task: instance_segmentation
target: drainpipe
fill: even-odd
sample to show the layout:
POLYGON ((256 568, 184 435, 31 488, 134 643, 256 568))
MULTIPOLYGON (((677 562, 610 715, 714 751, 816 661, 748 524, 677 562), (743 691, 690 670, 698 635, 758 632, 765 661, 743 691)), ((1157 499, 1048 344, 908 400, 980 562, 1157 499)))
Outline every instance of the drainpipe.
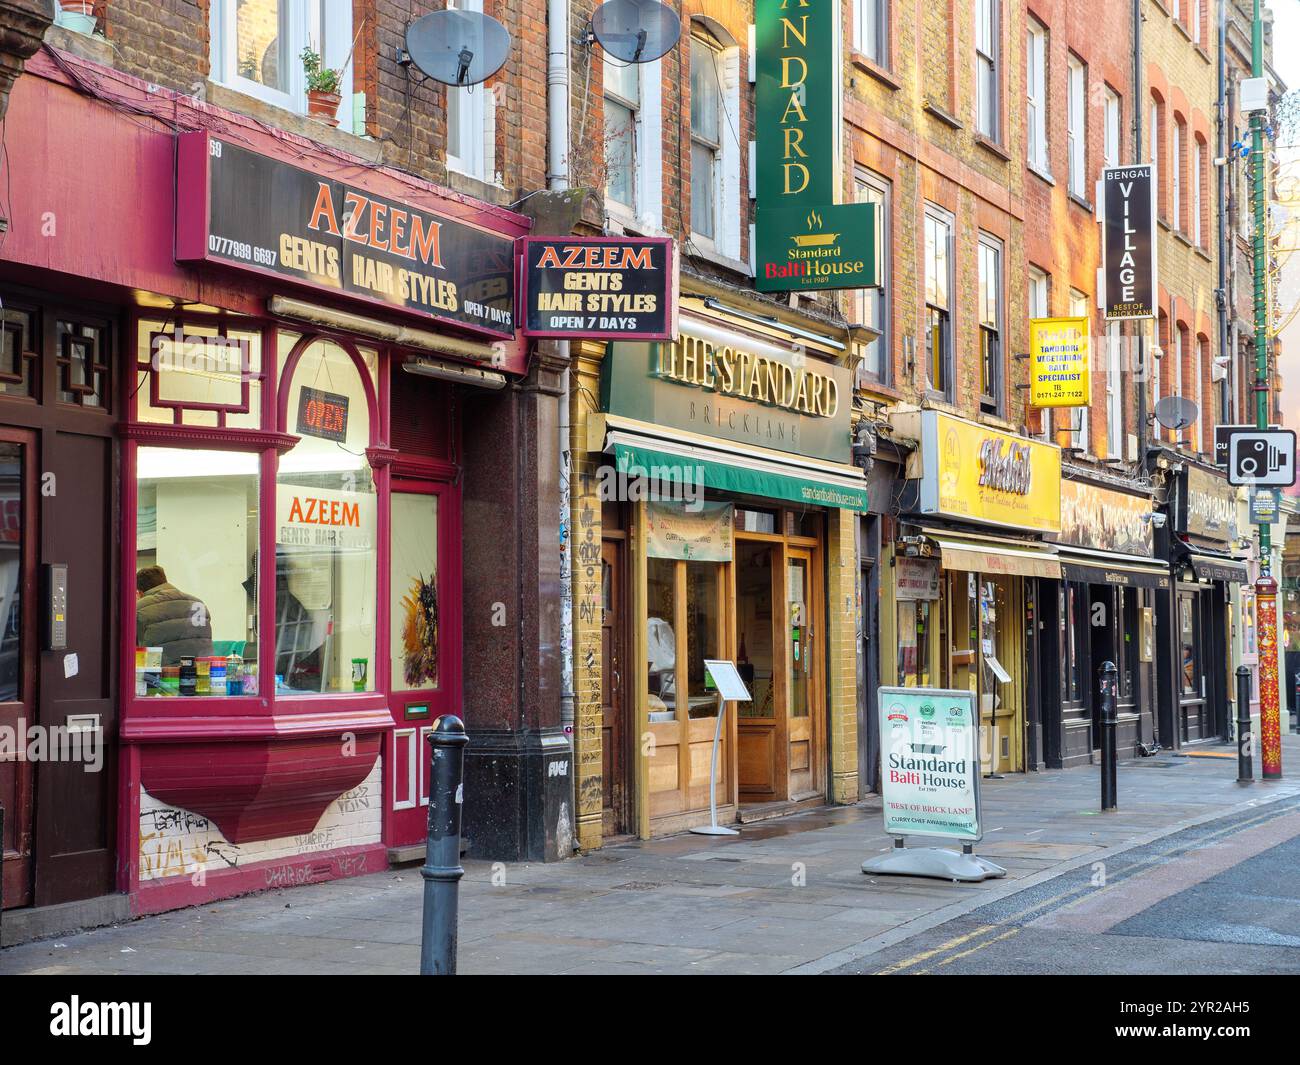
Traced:
MULTIPOLYGON (((570 343, 565 339, 556 343, 565 362, 561 383, 559 427, 560 483, 559 531, 562 549, 561 596, 561 723, 570 742, 570 799, 571 821, 574 825, 573 846, 577 850, 577 777, 575 727, 573 596, 573 556, 576 540, 571 522, 573 460, 571 452, 570 343)), ((563 191, 569 188, 569 134, 570 120, 569 41, 570 13, 568 0, 547 0, 547 105, 548 115, 547 160, 547 184, 550 191, 563 191)))
MULTIPOLYGON (((1217 104, 1216 158, 1223 161, 1217 169, 1217 238, 1219 262, 1216 301, 1218 312, 1218 324, 1220 357, 1229 357, 1232 350, 1229 346, 1229 319, 1230 309, 1228 283, 1229 263, 1227 236, 1227 176, 1229 171, 1227 127, 1228 119, 1226 62, 1226 3, 1219 3, 1218 8, 1217 104)), ((1231 397, 1224 412, 1229 423, 1235 422, 1235 366, 1229 361, 1220 393, 1231 397)))
MULTIPOLYGON (((1134 150, 1133 163, 1140 163, 1144 152, 1143 137, 1143 118, 1147 105, 1142 89, 1142 0, 1133 0, 1132 5, 1134 103, 1133 113, 1134 150)), ((1135 329, 1136 335, 1137 418, 1136 433, 1138 444, 1137 460, 1140 471, 1147 472, 1147 442, 1148 436, 1147 413, 1147 372, 1144 328, 1138 322, 1135 329)), ((1157 320, 1152 318, 1153 344, 1157 320)))

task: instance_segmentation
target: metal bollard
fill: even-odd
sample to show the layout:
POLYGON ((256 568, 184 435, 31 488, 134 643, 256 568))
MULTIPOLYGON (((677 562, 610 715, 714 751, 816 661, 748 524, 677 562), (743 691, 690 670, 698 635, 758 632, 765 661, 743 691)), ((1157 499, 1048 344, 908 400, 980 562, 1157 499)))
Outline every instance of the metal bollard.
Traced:
POLYGON ((468 742, 462 721, 454 715, 443 715, 435 722, 428 739, 431 749, 431 769, 425 864, 421 869, 424 885, 420 975, 455 975, 458 925, 458 889, 464 871, 460 863, 460 842, 462 818, 464 748, 468 742))
POLYGON ((1101 807, 1103 811, 1117 808, 1117 707, 1118 674, 1116 664, 1106 660, 1100 669, 1101 727, 1101 807))
POLYGON ((1240 665, 1236 671, 1236 684, 1237 718, 1236 722, 1238 755, 1238 783, 1253 783, 1253 737, 1251 733, 1250 701, 1251 691, 1251 671, 1246 665, 1240 665))

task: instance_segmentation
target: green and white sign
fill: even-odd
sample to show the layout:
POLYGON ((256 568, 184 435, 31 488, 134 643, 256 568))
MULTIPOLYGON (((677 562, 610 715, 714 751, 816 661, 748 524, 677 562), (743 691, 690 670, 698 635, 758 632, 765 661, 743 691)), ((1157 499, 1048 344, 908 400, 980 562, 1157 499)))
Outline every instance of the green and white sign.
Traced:
POLYGON ((971 842, 981 839, 979 783, 978 727, 975 715, 975 696, 971 691, 904 687, 880 687, 878 700, 881 748, 883 812, 886 831, 892 835, 927 835, 971 842))
POLYGON ((755 251, 756 288, 762 292, 870 287, 878 284, 875 205, 839 203, 842 189, 841 154, 840 62, 842 25, 839 0, 757 0, 755 7, 756 182, 755 251))

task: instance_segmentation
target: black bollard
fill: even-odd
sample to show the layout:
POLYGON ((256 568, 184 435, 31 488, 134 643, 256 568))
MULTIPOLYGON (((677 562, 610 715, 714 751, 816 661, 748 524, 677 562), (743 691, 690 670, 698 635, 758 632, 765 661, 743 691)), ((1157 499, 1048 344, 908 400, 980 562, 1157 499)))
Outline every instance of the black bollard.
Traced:
POLYGON ((420 973, 424 975, 455 975, 458 925, 458 889, 464 871, 460 863, 460 844, 462 817, 464 747, 468 742, 461 719, 449 714, 437 718, 428 738, 431 749, 431 768, 425 863, 421 869, 424 885, 420 973))
POLYGON ((1101 727, 1101 807, 1103 811, 1117 808, 1117 710, 1116 706, 1118 679, 1117 668, 1113 662, 1105 661, 1100 669, 1101 727))
POLYGON ((1238 783, 1253 783, 1253 737, 1251 733, 1250 699, 1251 695, 1251 671, 1246 665, 1240 665, 1236 669, 1237 735, 1238 757, 1238 783))

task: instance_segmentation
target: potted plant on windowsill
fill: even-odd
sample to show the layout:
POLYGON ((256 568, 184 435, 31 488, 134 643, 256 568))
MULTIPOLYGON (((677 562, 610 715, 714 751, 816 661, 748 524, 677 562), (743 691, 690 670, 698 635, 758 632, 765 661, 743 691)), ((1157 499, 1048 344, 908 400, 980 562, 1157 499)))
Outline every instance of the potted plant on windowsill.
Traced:
POLYGON ((331 126, 338 127, 337 111, 341 100, 339 89, 342 79, 342 71, 323 67, 321 56, 310 47, 305 47, 300 55, 306 79, 308 115, 331 126))
POLYGON ((60 14, 56 21, 68 30, 86 35, 93 34, 97 21, 93 11, 93 0, 59 0, 60 14))

